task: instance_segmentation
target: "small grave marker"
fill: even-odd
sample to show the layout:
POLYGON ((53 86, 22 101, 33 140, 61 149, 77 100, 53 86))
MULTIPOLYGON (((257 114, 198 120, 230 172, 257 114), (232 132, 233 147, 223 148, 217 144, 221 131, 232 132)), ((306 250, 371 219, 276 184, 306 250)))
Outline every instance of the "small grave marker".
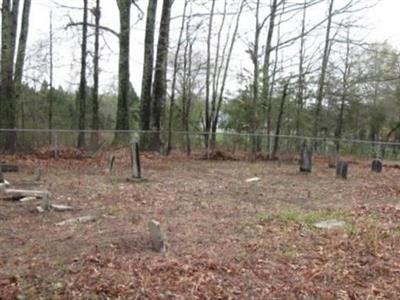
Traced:
POLYGON ((373 160, 372 163, 371 168, 372 172, 376 173, 380 173, 382 172, 383 166, 381 161, 376 159, 377 160, 373 160))
POLYGON ((343 160, 341 160, 337 163, 336 172, 336 176, 339 178, 347 179, 348 169, 348 162, 343 160))
POLYGON ((140 162, 139 143, 137 142, 133 142, 131 145, 131 158, 132 176, 133 178, 140 179, 141 177, 141 167, 140 162))
POLYGON ((148 226, 153 250, 157 252, 161 252, 165 250, 165 238, 161 231, 160 224, 160 223, 154 220, 153 220, 148 223, 148 226))
POLYGON ((311 172, 312 170, 312 150, 308 145, 306 140, 305 139, 302 145, 300 156, 300 171, 303 172, 311 172))
POLYGON ((336 168, 337 162, 337 154, 336 147, 333 145, 329 145, 328 148, 328 167, 331 168, 336 168))

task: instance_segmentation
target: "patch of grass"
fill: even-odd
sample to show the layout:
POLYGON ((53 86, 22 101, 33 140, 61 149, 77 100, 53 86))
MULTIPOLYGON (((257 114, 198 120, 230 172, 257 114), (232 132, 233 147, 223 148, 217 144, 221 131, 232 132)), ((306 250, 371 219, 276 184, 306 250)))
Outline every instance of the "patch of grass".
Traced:
POLYGON ((346 231, 349 236, 356 236, 359 232, 358 228, 353 224, 349 223, 346 223, 345 227, 344 227, 346 231))
POLYGON ((115 205, 111 205, 113 206, 109 206, 105 208, 105 214, 111 216, 116 216, 119 212, 119 208, 115 205))
MULTIPOLYGON (((258 216, 258 220, 269 220, 274 219, 279 221, 284 224, 288 225, 292 223, 296 223, 305 225, 311 228, 313 224, 320 221, 332 219, 336 219, 346 221, 347 217, 342 212, 330 210, 303 211, 296 209, 284 209, 274 216, 258 216)), ((356 229, 354 225, 348 224, 348 229, 349 233, 357 233, 356 229)))
POLYGON ((291 248, 287 248, 282 251, 283 258, 284 257, 290 261, 291 261, 295 258, 297 254, 296 249, 291 248))

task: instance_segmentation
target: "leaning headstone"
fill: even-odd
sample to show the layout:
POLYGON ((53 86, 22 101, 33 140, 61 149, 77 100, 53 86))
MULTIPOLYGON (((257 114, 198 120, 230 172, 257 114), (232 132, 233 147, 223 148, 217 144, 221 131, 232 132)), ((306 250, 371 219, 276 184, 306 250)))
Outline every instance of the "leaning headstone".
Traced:
POLYGON ((341 160, 337 163, 336 172, 336 176, 339 178, 347 179, 348 169, 348 162, 343 160, 341 160))
POLYGON ((383 166, 381 161, 376 159, 377 160, 373 160, 371 167, 372 172, 379 173, 383 172, 382 171, 383 166))
POLYGON ((153 250, 157 252, 161 252, 165 250, 165 238, 161 231, 160 225, 158 221, 153 220, 148 223, 148 226, 150 234, 151 242, 153 250))
POLYGON ((337 160, 337 153, 335 145, 328 145, 328 164, 329 168, 336 168, 337 160))
POLYGON ((307 145, 307 141, 305 140, 302 145, 300 156, 300 171, 303 172, 311 172, 312 170, 312 148, 307 145))
POLYGON ((140 159, 139 146, 138 142, 135 142, 131 144, 131 160, 132 174, 132 178, 140 179, 141 177, 141 170, 140 159))

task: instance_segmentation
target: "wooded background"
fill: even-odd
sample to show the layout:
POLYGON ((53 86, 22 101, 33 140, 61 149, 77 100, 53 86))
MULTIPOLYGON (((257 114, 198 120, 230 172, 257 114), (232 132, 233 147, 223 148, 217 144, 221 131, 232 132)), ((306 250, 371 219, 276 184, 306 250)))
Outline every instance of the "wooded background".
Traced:
MULTIPOLYGON (((398 49, 385 42, 371 44, 366 33, 367 24, 361 17, 379 1, 343 0, 233 0, 217 0, 148 1, 116 0, 114 4, 120 13, 114 17, 119 31, 102 23, 104 0, 81 0, 79 6, 69 6, 63 2, 51 1, 55 11, 64 13, 65 18, 55 18, 50 13, 45 37, 28 44, 32 6, 31 0, 3 0, 1 20, 1 64, 0 129, 25 128, 95 130, 89 133, 82 131, 76 135, 76 146, 82 149, 99 146, 99 134, 96 130, 105 129, 150 131, 141 137, 142 147, 167 153, 177 147, 173 132, 189 132, 201 134, 202 144, 206 149, 214 149, 218 143, 217 132, 250 133, 251 152, 256 153, 266 148, 273 157, 282 141, 281 135, 301 137, 331 138, 339 149, 341 139, 400 142, 400 66, 398 49), (101 80, 109 65, 109 56, 116 40, 118 47, 114 53, 118 58, 117 86, 101 80), (70 87, 53 82, 62 64, 70 64, 72 82, 70 87), (135 52, 138 47, 131 39, 140 21, 145 22, 144 53, 135 52), (132 53, 143 58, 142 70, 131 70, 132 53), (142 72, 141 83, 132 83, 132 74, 142 72), (61 46, 65 40, 75 47, 65 48, 61 46), (140 85, 140 94, 132 87, 140 85)), ((13 151, 26 144, 22 135, 12 131, 2 131, 1 144, 4 150, 13 151)), ((113 138, 114 145, 130 141, 130 135, 116 132, 113 138)), ((182 133, 179 143, 190 153, 191 135, 182 133)), ((50 144, 54 135, 48 134, 50 144)))

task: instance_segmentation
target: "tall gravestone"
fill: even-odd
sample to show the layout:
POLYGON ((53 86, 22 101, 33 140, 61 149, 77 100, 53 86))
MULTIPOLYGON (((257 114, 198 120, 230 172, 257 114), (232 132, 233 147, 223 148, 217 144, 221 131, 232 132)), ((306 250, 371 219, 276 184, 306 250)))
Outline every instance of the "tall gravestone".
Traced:
POLYGON ((304 140, 304 141, 301 148, 300 159, 299 164, 300 162, 300 171, 303 172, 311 172, 312 170, 312 150, 310 146, 308 144, 306 140, 304 140))
POLYGON ((328 144, 328 167, 331 168, 336 168, 337 162, 337 152, 336 148, 334 144, 330 144, 329 146, 328 144))
POLYGON ((372 172, 379 173, 381 173, 383 168, 382 162, 379 160, 376 159, 372 161, 372 163, 371 168, 372 172))
POLYGON ((336 175, 338 178, 347 179, 348 171, 348 162, 343 160, 340 160, 337 164, 336 171, 336 175))
POLYGON ((0 183, 4 183, 4 177, 2 172, 2 168, 0 165, 0 183))
POLYGON ((131 162, 132 174, 132 178, 136 179, 140 179, 141 177, 141 167, 140 162, 139 143, 137 142, 133 142, 131 145, 131 162))

